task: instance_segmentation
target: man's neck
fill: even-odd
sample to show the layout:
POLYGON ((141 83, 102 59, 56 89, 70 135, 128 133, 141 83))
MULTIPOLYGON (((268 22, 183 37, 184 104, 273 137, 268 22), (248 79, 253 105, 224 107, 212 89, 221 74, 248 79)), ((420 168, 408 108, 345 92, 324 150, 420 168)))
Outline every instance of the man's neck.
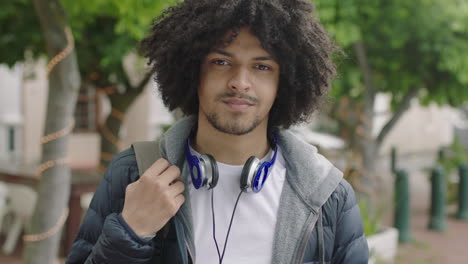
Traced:
POLYGON ((255 156, 261 159, 267 154, 270 148, 267 138, 267 126, 261 124, 252 131, 244 135, 234 135, 221 132, 216 129, 205 120, 200 120, 199 117, 197 131, 195 140, 193 141, 192 146, 196 151, 202 154, 210 154, 219 162, 231 165, 244 165, 247 160, 250 156, 255 156))

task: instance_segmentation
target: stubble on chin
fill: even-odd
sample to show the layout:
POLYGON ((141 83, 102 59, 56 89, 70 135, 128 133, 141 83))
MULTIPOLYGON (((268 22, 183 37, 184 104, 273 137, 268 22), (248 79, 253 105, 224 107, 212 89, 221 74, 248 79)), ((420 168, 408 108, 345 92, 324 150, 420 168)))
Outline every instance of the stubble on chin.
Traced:
POLYGON ((247 134, 254 130, 261 122, 260 118, 256 117, 253 121, 248 124, 243 124, 242 119, 240 116, 231 120, 222 120, 218 113, 212 112, 214 113, 207 113, 206 115, 207 119, 211 126, 212 126, 217 130, 223 133, 240 136, 247 134))

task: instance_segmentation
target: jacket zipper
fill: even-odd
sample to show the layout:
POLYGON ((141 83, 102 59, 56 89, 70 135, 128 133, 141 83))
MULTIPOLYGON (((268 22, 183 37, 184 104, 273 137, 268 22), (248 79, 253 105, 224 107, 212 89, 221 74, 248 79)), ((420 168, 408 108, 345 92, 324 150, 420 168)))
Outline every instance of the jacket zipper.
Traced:
MULTIPOLYGON (((299 256, 297 264, 298 263, 303 263, 303 260, 305 253, 306 248, 309 240, 312 234, 312 232, 315 226, 317 221, 312 221, 312 222, 309 226, 305 236, 303 237, 302 242, 303 246, 301 250, 299 256)), ((320 218, 320 215, 319 216, 320 218)))

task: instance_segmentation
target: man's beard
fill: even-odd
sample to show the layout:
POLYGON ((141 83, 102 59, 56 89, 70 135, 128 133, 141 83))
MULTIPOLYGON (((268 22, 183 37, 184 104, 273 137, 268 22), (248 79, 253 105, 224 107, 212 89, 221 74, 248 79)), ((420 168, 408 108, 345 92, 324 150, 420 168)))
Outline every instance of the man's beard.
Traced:
POLYGON ((261 122, 261 120, 257 115, 254 120, 254 121, 249 124, 246 126, 242 126, 237 120, 229 121, 223 124, 223 123, 217 113, 207 113, 206 116, 209 123, 217 130, 224 133, 239 136, 247 134, 254 130, 261 122))

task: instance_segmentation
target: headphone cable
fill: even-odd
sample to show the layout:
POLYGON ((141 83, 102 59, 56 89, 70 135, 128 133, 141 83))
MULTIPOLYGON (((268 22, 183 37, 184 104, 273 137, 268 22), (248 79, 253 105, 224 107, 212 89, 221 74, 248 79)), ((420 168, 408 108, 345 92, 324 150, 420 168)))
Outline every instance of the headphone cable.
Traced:
POLYGON ((221 255, 220 253, 218 244, 216 239, 215 230, 215 217, 214 208, 213 203, 214 205, 213 198, 214 189, 212 189, 211 196, 211 205, 212 213, 213 231, 213 238, 216 246, 218 257, 219 263, 221 264, 221 255))
POLYGON ((235 203, 231 218, 226 237, 222 254, 220 255, 219 247, 215 236, 215 220, 214 205, 213 198, 214 188, 212 191, 211 204, 212 208, 213 224, 213 236, 217 250, 219 259, 219 263, 222 264, 222 263, 226 249, 229 236, 232 225, 234 218, 235 212, 237 208, 238 203, 242 194, 244 190, 242 189, 239 194, 235 203))

